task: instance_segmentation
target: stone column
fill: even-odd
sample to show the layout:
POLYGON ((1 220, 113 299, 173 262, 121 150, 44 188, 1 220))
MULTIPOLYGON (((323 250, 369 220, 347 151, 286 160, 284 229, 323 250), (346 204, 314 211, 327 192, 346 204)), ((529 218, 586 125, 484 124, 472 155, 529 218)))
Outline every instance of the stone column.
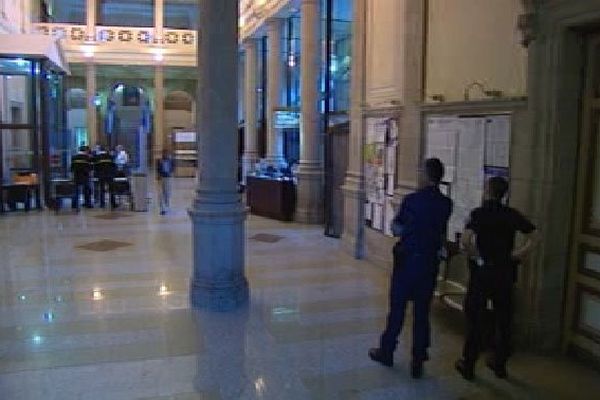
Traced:
POLYGON ((164 18, 164 0, 155 0, 154 5, 154 28, 155 30, 154 35, 155 43, 162 43, 163 36, 164 18))
POLYGON ((316 224, 323 222, 324 207, 323 198, 323 177, 321 119, 319 107, 320 100, 319 89, 319 81, 321 68, 320 23, 321 25, 320 5, 318 0, 302 0, 301 5, 301 102, 300 159, 298 173, 298 192, 296 218, 298 222, 316 224))
POLYGON ((200 0, 200 13, 198 53, 198 67, 199 77, 197 99, 198 115, 197 122, 199 167, 196 196, 189 212, 193 227, 193 258, 194 266, 190 293, 193 306, 215 310, 230 310, 247 301, 249 292, 248 284, 244 273, 245 254, 245 208, 242 203, 237 184, 238 142, 237 122, 238 2, 231 0, 200 0))
POLYGON ((267 42, 268 46, 267 53, 268 58, 267 67, 267 99, 266 103, 267 111, 267 148, 266 157, 268 161, 277 163, 283 160, 283 145, 280 132, 274 127, 273 120, 273 112, 274 108, 282 106, 283 89, 282 91, 283 79, 282 50, 282 19, 272 19, 267 22, 267 42))
POLYGON ((86 39, 89 41, 95 41, 96 36, 95 31, 97 15, 97 4, 96 0, 86 0, 86 25, 87 35, 86 39))
POLYGON ((96 84, 96 65, 90 60, 86 65, 86 85, 87 107, 87 125, 88 143, 92 146, 99 142, 100 138, 98 137, 97 122, 97 117, 95 99, 97 89, 96 84))
POLYGON ((353 9, 351 87, 350 131, 348 165, 343 191, 345 196, 344 209, 344 228, 342 236, 343 245, 347 252, 357 258, 362 258, 364 254, 364 227, 365 223, 364 208, 365 195, 364 184, 363 152, 364 132, 363 104, 365 100, 366 70, 366 0, 353 0, 353 9))
POLYGON ((257 77, 258 55, 258 40, 251 38, 244 41, 245 57, 245 82, 244 95, 245 99, 244 104, 244 123, 245 121, 244 136, 243 175, 244 182, 249 172, 252 172, 255 164, 258 158, 257 139, 257 77))
POLYGON ((404 54, 403 105, 402 116, 399 126, 398 151, 398 188, 396 188, 396 197, 399 203, 405 195, 415 190, 418 186, 418 173, 421 151, 421 110, 420 106, 424 98, 423 75, 423 66, 425 50, 425 42, 426 0, 405 0, 404 41, 404 54))
POLYGON ((157 159, 161 155, 163 148, 167 148, 170 146, 166 141, 166 136, 164 130, 164 101, 165 97, 164 92, 164 67, 161 65, 156 65, 155 68, 154 85, 155 89, 154 94, 155 98, 154 121, 154 142, 152 145, 152 153, 153 160, 157 159))

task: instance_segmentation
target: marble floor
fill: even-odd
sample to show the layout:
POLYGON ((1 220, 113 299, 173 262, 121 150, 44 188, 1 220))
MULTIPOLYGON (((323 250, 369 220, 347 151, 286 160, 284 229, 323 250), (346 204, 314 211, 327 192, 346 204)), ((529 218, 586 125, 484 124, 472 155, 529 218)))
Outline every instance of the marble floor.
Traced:
POLYGON ((408 376, 409 334, 403 335, 393 370, 382 367, 368 360, 367 349, 376 343, 386 312, 387 274, 385 270, 341 254, 338 240, 323 237, 322 228, 280 223, 250 216, 247 226, 247 273, 251 287, 250 305, 232 313, 214 313, 191 310, 188 303, 188 279, 191 268, 191 227, 185 210, 192 198, 192 180, 177 180, 173 212, 161 218, 155 207, 148 213, 114 212, 87 210, 80 212, 12 214, 0 218, 0 400, 56 399, 212 399, 344 399, 590 399, 600 392, 600 374, 575 362, 556 356, 520 353, 510 363, 511 378, 505 382, 495 379, 490 372, 480 367, 475 383, 463 381, 452 368, 461 346, 461 315, 435 303, 433 346, 425 378, 417 382, 408 376))

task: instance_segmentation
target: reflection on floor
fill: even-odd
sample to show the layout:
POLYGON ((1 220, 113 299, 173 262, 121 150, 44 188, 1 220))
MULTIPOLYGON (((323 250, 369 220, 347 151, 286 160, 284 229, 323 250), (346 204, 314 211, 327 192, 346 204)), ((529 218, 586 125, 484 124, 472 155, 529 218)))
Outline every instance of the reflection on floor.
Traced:
POLYGON ((414 381, 408 376, 409 331, 403 336, 395 369, 386 369, 371 362, 365 352, 376 343, 386 313, 387 271, 340 254, 337 240, 324 237, 321 228, 279 223, 253 217, 248 220, 247 271, 252 290, 249 306, 227 315, 189 310, 188 288, 191 265, 191 228, 185 209, 191 203, 192 181, 177 180, 174 212, 161 218, 155 208, 149 213, 123 213, 127 218, 96 218, 107 214, 101 210, 84 210, 79 214, 46 212, 3 216, 0 220, 0 398, 4 400, 51 399, 329 399, 568 399, 589 398, 600 391, 600 374, 566 359, 519 353, 510 365, 513 378, 500 382, 482 367, 475 383, 468 383, 459 378, 451 365, 460 352, 460 315, 436 305, 432 354, 424 380, 414 381))

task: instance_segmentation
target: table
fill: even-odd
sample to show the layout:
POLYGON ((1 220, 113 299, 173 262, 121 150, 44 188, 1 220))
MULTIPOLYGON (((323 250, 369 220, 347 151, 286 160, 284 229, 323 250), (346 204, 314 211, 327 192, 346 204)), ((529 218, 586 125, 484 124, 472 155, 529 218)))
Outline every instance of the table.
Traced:
POLYGON ((6 213, 5 204, 5 193, 6 195, 6 202, 11 210, 15 212, 17 203, 25 203, 25 211, 29 211, 31 206, 31 201, 34 197, 37 210, 41 210, 40 188, 40 184, 2 184, 0 187, 0 213, 6 213))
POLYGON ((296 188, 295 183, 291 180, 286 180, 248 176, 247 181, 246 193, 247 195, 247 203, 250 208, 251 213, 253 214, 283 221, 292 221, 294 216, 296 204, 296 188))

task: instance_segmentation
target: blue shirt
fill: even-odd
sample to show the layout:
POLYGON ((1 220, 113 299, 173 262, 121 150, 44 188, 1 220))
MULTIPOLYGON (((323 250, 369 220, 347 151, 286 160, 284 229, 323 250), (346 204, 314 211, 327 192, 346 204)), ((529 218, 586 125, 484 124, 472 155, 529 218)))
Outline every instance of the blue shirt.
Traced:
POLYGON ((395 236, 401 236, 401 243, 402 249, 414 253, 420 253, 424 255, 436 255, 442 247, 447 228, 447 224, 452 211, 452 201, 440 192, 436 186, 428 186, 423 189, 410 194, 405 197, 397 214, 392 223, 392 230, 395 236))

